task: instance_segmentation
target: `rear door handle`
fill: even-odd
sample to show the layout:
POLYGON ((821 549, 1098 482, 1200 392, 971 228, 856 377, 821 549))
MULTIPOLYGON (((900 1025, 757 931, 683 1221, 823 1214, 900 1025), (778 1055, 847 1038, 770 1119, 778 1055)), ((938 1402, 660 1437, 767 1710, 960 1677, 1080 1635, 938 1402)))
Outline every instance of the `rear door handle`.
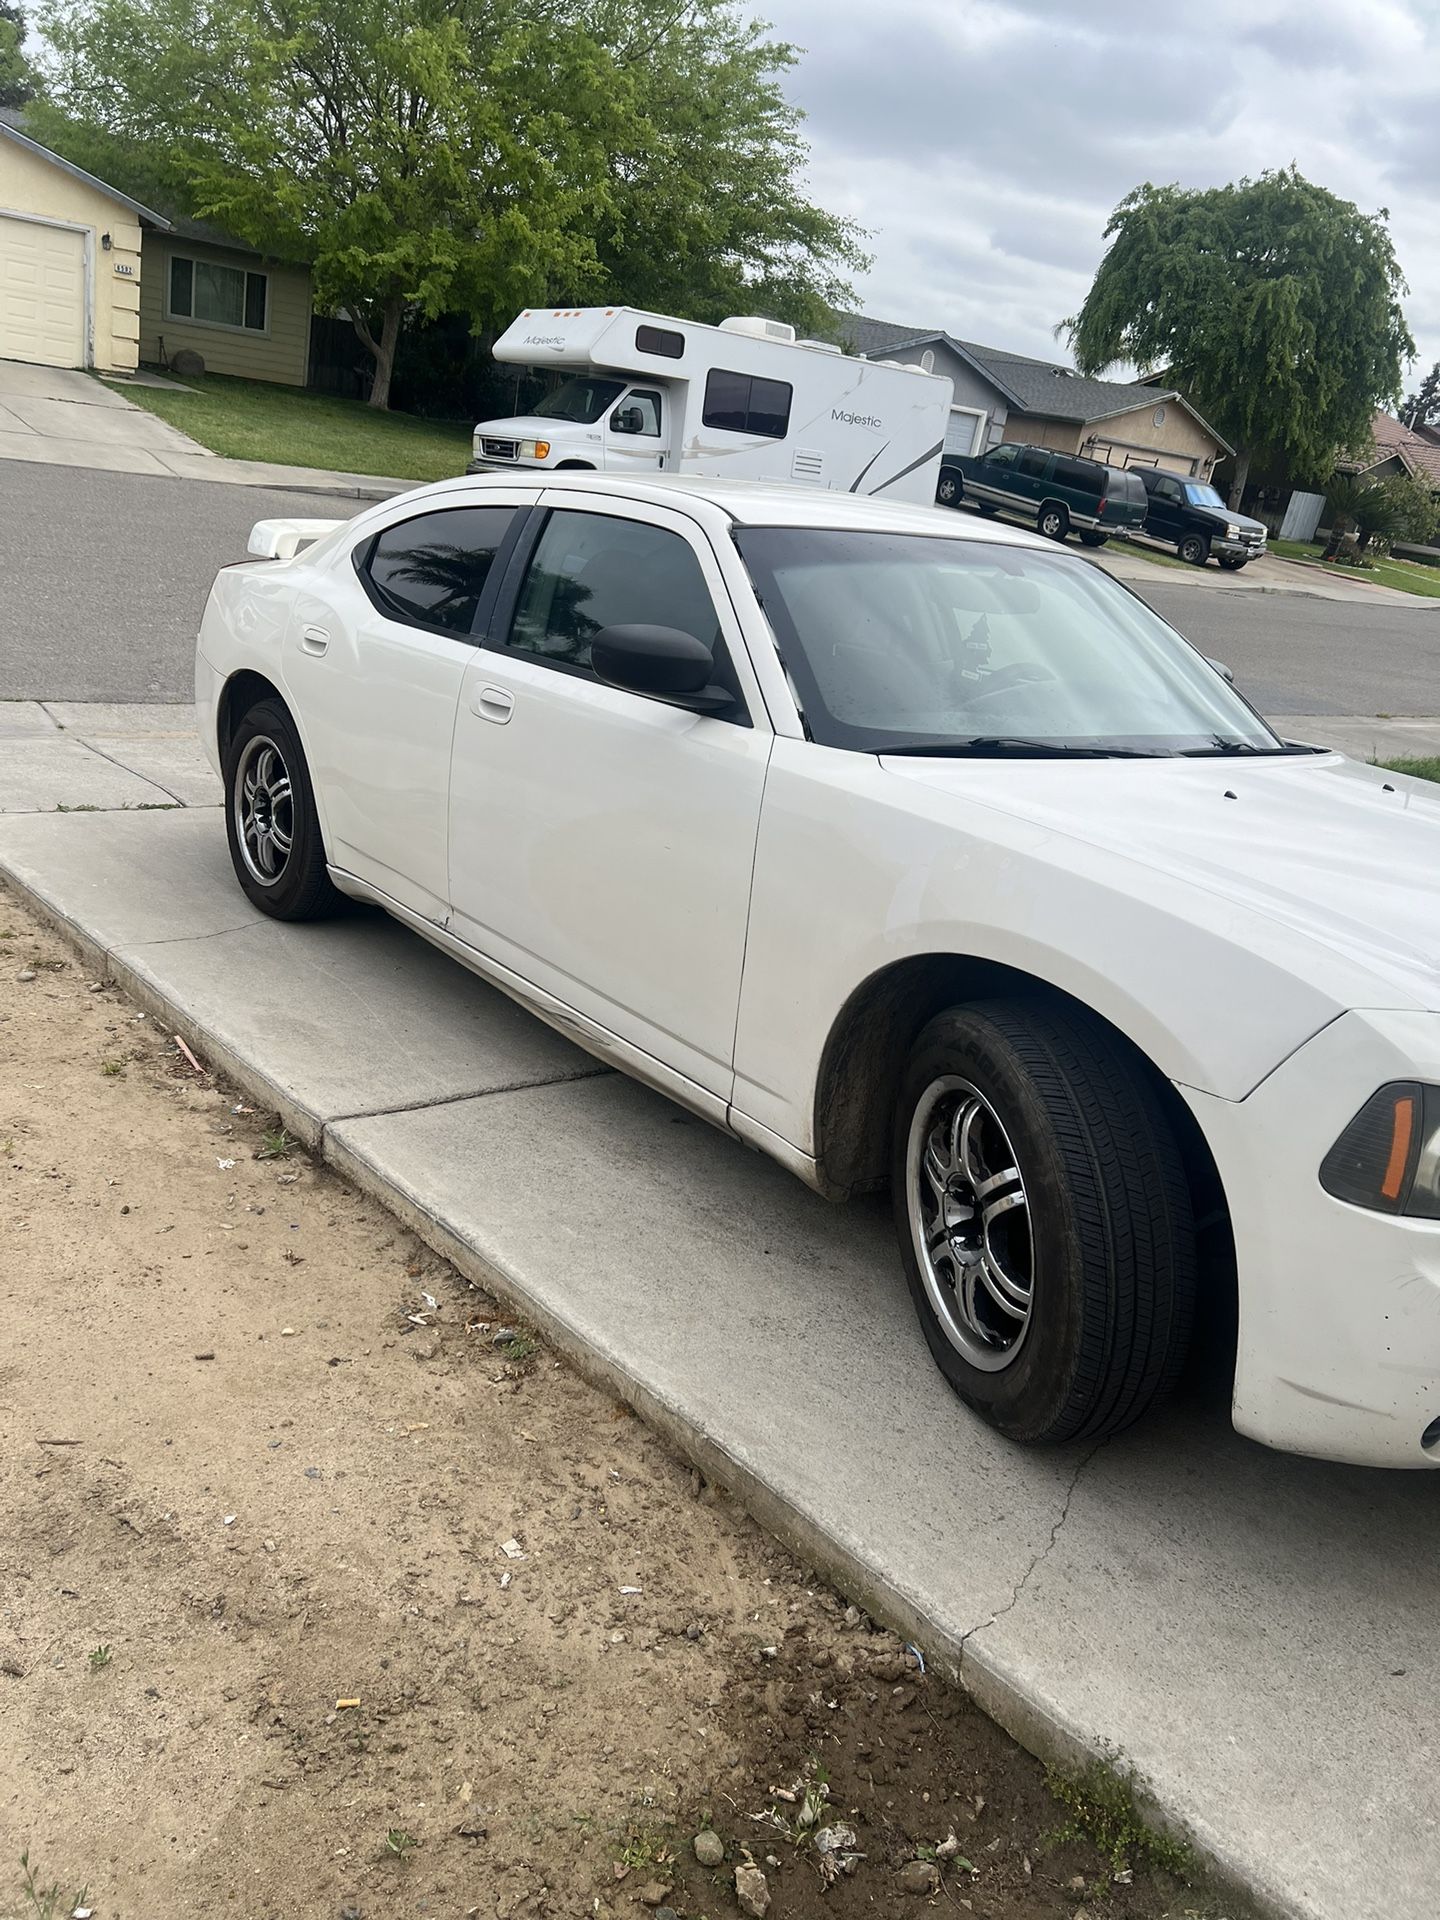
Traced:
POLYGON ((507 724, 511 717, 514 703, 513 697, 507 690, 493 686, 483 686, 472 696, 472 711, 480 717, 496 724, 507 724))
POLYGON ((323 655, 328 648, 330 636, 327 630, 317 626, 306 626, 302 629, 301 644, 303 650, 313 655, 323 655))

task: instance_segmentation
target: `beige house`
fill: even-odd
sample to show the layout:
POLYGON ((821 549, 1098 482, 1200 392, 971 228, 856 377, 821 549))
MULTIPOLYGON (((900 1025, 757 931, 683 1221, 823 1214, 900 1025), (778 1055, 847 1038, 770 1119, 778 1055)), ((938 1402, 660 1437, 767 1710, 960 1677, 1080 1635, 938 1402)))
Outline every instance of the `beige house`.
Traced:
POLYGON ((208 371, 303 387, 308 375, 312 296, 310 269, 271 259, 201 223, 176 220, 144 206, 28 137, 13 110, 0 110, 0 358, 124 374, 142 363, 166 367, 182 348, 200 354, 208 371))
POLYGON ((853 349, 875 359, 894 359, 951 377, 954 390, 947 450, 962 455, 979 453, 1003 441, 1040 445, 1121 466, 1148 465, 1207 480, 1218 462, 1233 451, 1178 390, 1164 386, 1088 379, 1066 366, 900 325, 851 316, 840 318, 839 329, 853 349))

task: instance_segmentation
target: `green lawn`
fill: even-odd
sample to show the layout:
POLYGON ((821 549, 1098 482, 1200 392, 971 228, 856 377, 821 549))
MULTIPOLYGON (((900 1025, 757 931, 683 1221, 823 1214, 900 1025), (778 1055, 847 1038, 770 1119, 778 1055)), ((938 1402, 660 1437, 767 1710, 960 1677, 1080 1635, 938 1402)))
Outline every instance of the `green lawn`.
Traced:
POLYGON ((1192 571, 1190 563, 1181 560, 1175 555, 1161 552, 1140 542, 1131 540, 1119 540, 1112 543, 1111 551, 1131 555, 1155 565, 1163 567, 1177 567, 1187 571, 1192 571))
POLYGON ((426 420, 414 416, 374 410, 359 402, 295 388, 208 374, 183 382, 196 390, 183 393, 125 383, 124 395, 182 430, 216 453, 229 457, 428 481, 462 474, 469 454, 470 425, 426 420))
MULTIPOLYGON (((1378 559, 1372 568, 1362 569, 1331 564, 1324 570, 1346 577, 1367 580, 1425 597, 1440 597, 1440 567, 1386 557, 1378 559)), ((1269 550, 1280 557, 1318 562, 1323 551, 1323 543, 1306 543, 1275 539, 1269 543, 1269 550)))
POLYGON ((1414 777, 1440 782, 1440 757, 1402 757, 1390 761, 1376 763, 1388 770, 1396 771, 1414 777))

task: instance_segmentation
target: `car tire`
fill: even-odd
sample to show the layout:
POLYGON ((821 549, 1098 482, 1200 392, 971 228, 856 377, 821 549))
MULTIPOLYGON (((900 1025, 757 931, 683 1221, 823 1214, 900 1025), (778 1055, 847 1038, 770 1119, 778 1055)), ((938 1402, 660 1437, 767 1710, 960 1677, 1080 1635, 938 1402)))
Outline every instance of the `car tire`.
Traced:
POLYGON ((1209 558, 1210 545, 1208 537, 1199 533, 1191 533, 1182 537, 1178 543, 1177 550, 1180 559, 1189 564, 1204 566, 1209 558))
POLYGON ((1082 544, 1090 548, 1101 548, 1107 543, 1109 536, 1105 533, 1093 530, 1083 530, 1080 535, 1082 544))
POLYGON ((946 507, 955 507, 960 503, 964 492, 962 478, 952 469, 942 468, 937 484, 935 498, 936 504, 946 507))
POLYGON ((1242 557, 1220 557, 1219 562, 1220 567, 1224 570, 1239 573, 1248 563, 1248 558, 1242 557))
POLYGON ((262 911, 278 920, 299 921, 323 918, 340 910, 345 901, 328 876, 322 833, 305 756, 290 713, 279 697, 267 697, 250 708, 236 727, 224 754, 225 812, 228 844, 236 876, 249 899, 262 911))
POLYGON ((1036 522, 1037 530, 1045 537, 1062 542, 1066 539, 1070 525, 1068 512, 1062 504, 1048 500, 1040 508, 1036 522))
POLYGON ((1174 1135, 1144 1065, 1092 1017, 1016 998, 957 1006, 936 1017, 919 1033, 904 1068, 893 1130, 892 1193, 902 1258, 930 1352, 961 1399, 1009 1439, 1034 1445, 1093 1440, 1118 1432, 1155 1404, 1176 1381, 1189 1347, 1196 1287, 1196 1238, 1189 1189, 1174 1135))

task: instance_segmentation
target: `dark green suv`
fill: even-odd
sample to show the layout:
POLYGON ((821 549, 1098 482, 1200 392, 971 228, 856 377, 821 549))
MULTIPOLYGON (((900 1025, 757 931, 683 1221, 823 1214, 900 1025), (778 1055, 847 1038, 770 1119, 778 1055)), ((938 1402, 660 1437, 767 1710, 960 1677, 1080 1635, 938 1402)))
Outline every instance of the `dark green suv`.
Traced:
POLYGON ((1136 531, 1144 524, 1148 503, 1144 487, 1136 474, 1095 461, 1041 447, 1004 442, 979 456, 944 455, 936 494, 937 504, 954 507, 967 500, 985 514, 1005 509, 1031 521, 1043 535, 1062 541, 1074 529, 1086 545, 1101 547, 1112 532, 1136 531))

